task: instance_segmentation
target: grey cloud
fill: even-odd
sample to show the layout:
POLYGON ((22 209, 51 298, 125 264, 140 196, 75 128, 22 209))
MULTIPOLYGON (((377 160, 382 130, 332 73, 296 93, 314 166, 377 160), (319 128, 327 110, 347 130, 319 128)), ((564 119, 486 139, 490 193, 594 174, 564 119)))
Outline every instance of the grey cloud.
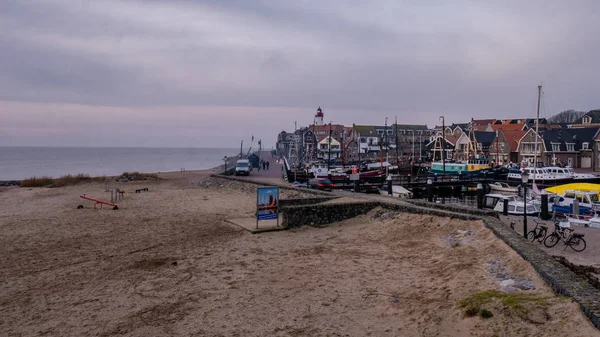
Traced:
MULTIPOLYGON (((374 123, 395 114, 409 122, 436 124, 439 114, 446 114, 457 121, 475 117, 513 117, 532 114, 537 83, 544 82, 547 115, 569 108, 584 109, 600 108, 596 94, 597 64, 600 42, 595 36, 599 28, 593 15, 600 10, 600 3, 593 1, 515 1, 501 4, 467 0, 450 2, 392 1, 211 1, 80 1, 51 0, 47 1, 0 1, 0 47, 3 51, 3 60, 0 64, 0 101, 81 103, 93 106, 161 107, 198 106, 199 113, 206 114, 210 106, 238 107, 242 115, 245 107, 283 107, 305 109, 308 116, 288 116, 289 120, 304 118, 308 123, 315 106, 323 105, 338 116, 327 115, 342 123, 374 123)), ((285 126, 273 124, 268 127, 274 134, 285 126)), ((233 131, 244 126, 231 125, 233 131)))

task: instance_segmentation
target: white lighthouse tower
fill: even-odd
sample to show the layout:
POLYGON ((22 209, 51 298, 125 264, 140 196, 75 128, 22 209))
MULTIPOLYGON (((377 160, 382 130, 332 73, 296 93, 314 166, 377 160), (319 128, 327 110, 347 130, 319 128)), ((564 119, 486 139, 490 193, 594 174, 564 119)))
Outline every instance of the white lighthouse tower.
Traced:
POLYGON ((324 117, 324 115, 321 108, 319 107, 315 116, 314 123, 316 125, 324 125, 323 119, 324 117))

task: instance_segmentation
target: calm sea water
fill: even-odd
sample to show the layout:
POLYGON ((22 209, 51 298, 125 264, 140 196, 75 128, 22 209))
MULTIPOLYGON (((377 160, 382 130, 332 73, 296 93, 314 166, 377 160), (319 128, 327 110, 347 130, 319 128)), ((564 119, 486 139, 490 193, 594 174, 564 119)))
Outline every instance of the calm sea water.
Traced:
POLYGON ((35 176, 45 176, 57 177, 67 174, 87 173, 92 176, 107 175, 117 175, 126 171, 155 172, 178 171, 183 168, 187 170, 208 169, 223 164, 222 157, 236 155, 240 149, 206 148, 108 148, 46 147, 0 147, 0 180, 19 180, 35 176))

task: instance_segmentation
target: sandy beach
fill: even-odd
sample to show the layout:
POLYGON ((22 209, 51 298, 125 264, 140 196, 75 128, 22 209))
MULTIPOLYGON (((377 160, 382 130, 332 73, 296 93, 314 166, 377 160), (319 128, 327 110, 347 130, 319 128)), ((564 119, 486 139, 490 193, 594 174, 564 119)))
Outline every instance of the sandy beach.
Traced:
MULTIPOLYGON (((495 336, 600 336, 597 331, 569 298, 554 295, 530 266, 479 222, 391 212, 377 209, 366 215, 322 228, 309 227, 254 235, 224 220, 254 215, 256 199, 255 185, 229 182, 209 177, 210 171, 162 173, 159 181, 121 183, 128 192, 116 211, 107 208, 94 210, 91 203, 78 198, 83 194, 102 199, 111 199, 103 183, 87 183, 61 188, 0 188, 0 331, 7 336, 495 336), (501 297, 491 297, 480 306, 493 314, 491 318, 467 317, 461 304, 505 288, 490 270, 498 267, 505 273, 530 282, 532 289, 516 291, 513 300, 530 299, 517 306, 501 297), (149 192, 130 193, 136 189, 148 187, 149 192)), ((303 193, 283 191, 281 198, 303 197, 303 193)))

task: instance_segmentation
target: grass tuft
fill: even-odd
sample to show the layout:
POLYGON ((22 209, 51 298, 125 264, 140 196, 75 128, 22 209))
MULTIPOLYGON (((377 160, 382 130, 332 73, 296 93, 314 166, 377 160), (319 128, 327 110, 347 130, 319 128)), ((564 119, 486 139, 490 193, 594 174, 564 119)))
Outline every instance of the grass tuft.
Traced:
POLYGON ((493 313, 490 311, 486 309, 481 309, 479 312, 480 317, 485 319, 493 317, 493 313))
POLYGON ((471 317, 478 314, 483 318, 488 318, 493 316, 492 312, 482 307, 493 302, 502 305, 508 312, 524 319, 527 319, 529 311, 526 307, 535 306, 546 306, 552 303, 550 297, 537 296, 537 294, 516 292, 512 293, 505 293, 494 290, 490 290, 477 293, 459 301, 457 305, 462 308, 466 308, 465 315, 471 317))
POLYGON ((20 186, 23 187, 47 187, 52 188, 68 186, 78 184, 83 182, 100 181, 104 181, 105 177, 97 177, 93 178, 86 174, 81 173, 74 175, 64 175, 59 178, 55 179, 46 176, 40 177, 32 177, 28 179, 22 180, 20 186))
POLYGON ((124 172, 123 174, 116 178, 116 180, 127 179, 125 180, 132 181, 155 180, 159 179, 157 174, 143 173, 137 172, 124 172))

